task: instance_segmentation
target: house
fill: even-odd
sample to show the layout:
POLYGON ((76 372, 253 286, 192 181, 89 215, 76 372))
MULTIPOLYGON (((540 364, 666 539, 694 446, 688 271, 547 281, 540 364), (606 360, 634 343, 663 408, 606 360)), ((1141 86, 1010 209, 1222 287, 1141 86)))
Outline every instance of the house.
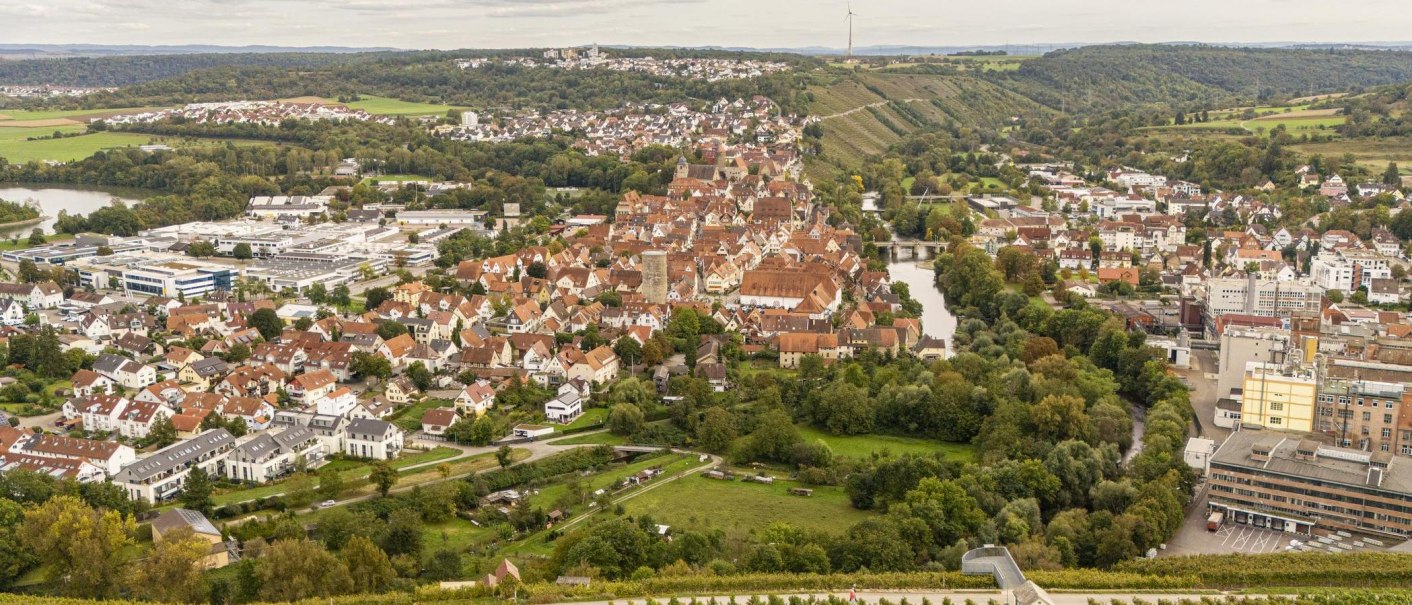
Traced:
POLYGON ((111 476, 120 471, 122 467, 135 461, 136 455, 132 447, 114 442, 85 439, 43 433, 37 434, 3 425, 0 429, 0 450, 37 457, 84 461, 101 469, 105 476, 111 476))
POLYGON ((388 400, 400 405, 408 403, 418 392, 415 386, 409 379, 404 376, 400 376, 387 383, 384 393, 384 395, 388 400))
POLYGON ((87 397, 97 394, 112 394, 114 382, 109 378, 91 370, 79 369, 70 379, 74 397, 87 397))
POLYGON ((316 369, 295 377, 289 384, 286 390, 291 398, 306 405, 313 404, 322 399, 336 388, 336 378, 328 369, 316 369))
POLYGON ((569 379, 580 378, 588 382, 603 384, 610 382, 617 377, 619 368, 619 360, 613 350, 605 345, 601 345, 583 356, 583 360, 572 365, 568 370, 567 375, 569 379))
POLYGON ((129 389, 141 389, 157 382, 157 377, 155 368, 126 358, 106 353, 99 356, 92 366, 94 371, 129 389))
POLYGON ((572 390, 562 391, 559 395, 545 403, 544 410, 547 421, 567 424, 573 421, 583 413, 582 400, 578 393, 572 390))
POLYGON ((436 436, 444 435, 450 427, 460 420, 460 417, 455 409, 449 408, 433 408, 427 410, 423 415, 421 419, 421 426, 424 434, 436 436))
POLYGON ((493 407, 495 399, 495 391, 485 381, 479 381, 466 386, 455 400, 455 409, 468 414, 474 414, 477 418, 493 407))
POLYGON ((918 358, 928 362, 940 360, 946 358, 946 343, 943 339, 930 336, 923 336, 911 349, 912 353, 918 358))
POLYGON ((174 409, 166 404, 157 402, 132 400, 116 417, 116 429, 119 434, 130 439, 143 439, 148 436, 153 426, 163 418, 169 418, 175 414, 174 409))
POLYGON ((380 460, 389 460, 397 457, 402 449, 404 438, 403 430, 393 424, 381 420, 367 419, 352 419, 345 424, 343 452, 350 457, 380 460))
POLYGON ((191 536, 209 543, 211 549, 197 562, 202 569, 214 569, 225 567, 238 558, 237 543, 224 541, 222 533, 199 511, 180 508, 174 508, 163 512, 151 521, 153 545, 169 540, 187 536, 191 536))
POLYGON ((727 372, 726 365, 719 363, 698 363, 695 368, 694 373, 698 378, 705 379, 715 392, 723 392, 728 389, 727 372))

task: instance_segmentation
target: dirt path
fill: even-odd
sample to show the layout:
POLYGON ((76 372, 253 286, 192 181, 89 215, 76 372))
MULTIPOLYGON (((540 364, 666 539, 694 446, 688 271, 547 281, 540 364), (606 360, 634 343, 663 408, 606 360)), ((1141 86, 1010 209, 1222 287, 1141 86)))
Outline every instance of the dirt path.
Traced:
MULTIPOLYGON (((710 459, 704 464, 681 471, 667 478, 653 482, 640 489, 633 490, 611 501, 614 506, 661 486, 691 475, 702 472, 721 463, 723 459, 714 455, 708 455, 710 459)), ((590 510, 573 518, 557 527, 561 531, 565 531, 586 519, 592 517, 594 513, 601 509, 590 509, 590 510)), ((698 453, 676 450, 672 450, 676 453, 701 455, 698 453)))
MULTIPOLYGON (((851 109, 825 116, 820 116, 819 120, 827 120, 846 116, 868 108, 883 106, 893 102, 893 100, 886 100, 855 107, 851 109)), ((898 100, 896 102, 909 103, 915 102, 923 100, 918 98, 909 98, 898 100)))

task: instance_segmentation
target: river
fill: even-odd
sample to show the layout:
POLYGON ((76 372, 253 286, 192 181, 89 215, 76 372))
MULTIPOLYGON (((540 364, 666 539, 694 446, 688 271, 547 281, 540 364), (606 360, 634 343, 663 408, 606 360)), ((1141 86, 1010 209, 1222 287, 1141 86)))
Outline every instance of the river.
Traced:
POLYGON ((0 237, 6 238, 16 235, 28 235, 36 226, 51 234, 60 211, 66 211, 71 215, 86 215, 96 210, 110 205, 111 201, 116 198, 130 205, 140 200, 127 196, 141 196, 144 192, 132 190, 112 190, 44 185, 23 186, 15 185, 0 185, 0 199, 15 202, 23 202, 29 199, 35 200, 40 206, 45 219, 36 225, 25 225, 20 227, 0 228, 0 237))
POLYGON ((945 339, 948 355, 953 352, 953 341, 958 322, 945 306, 944 295, 935 287, 935 273, 931 267, 931 261, 920 262, 909 260, 894 262, 888 265, 888 271, 893 281, 900 281, 908 284, 911 296, 921 304, 923 309, 921 320, 923 333, 928 336, 945 339))

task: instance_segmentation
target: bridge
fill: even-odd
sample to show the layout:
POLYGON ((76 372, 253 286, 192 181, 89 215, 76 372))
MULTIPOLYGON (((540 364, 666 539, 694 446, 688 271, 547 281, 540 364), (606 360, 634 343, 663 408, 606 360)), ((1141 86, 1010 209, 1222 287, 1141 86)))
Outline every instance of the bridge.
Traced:
POLYGON ((887 242, 874 242, 875 246, 887 261, 896 261, 908 258, 915 260, 925 260, 937 257, 946 247, 945 242, 935 242, 931 241, 895 239, 887 242))

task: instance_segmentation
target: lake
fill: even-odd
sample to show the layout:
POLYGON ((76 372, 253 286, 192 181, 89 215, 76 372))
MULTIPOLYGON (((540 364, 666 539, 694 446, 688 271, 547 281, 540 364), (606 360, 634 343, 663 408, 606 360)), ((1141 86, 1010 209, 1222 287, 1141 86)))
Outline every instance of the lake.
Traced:
POLYGON ((931 261, 926 261, 922 264, 912 260, 890 263, 887 270, 893 281, 900 281, 908 284, 911 296, 922 305, 922 329, 924 334, 945 340, 949 355, 953 350, 953 340, 957 325, 957 320, 946 307, 943 294, 935 287, 935 273, 931 267, 931 261))
MULTIPOLYGON (((97 209, 109 206, 114 197, 130 205, 137 203, 139 199, 127 196, 141 196, 143 192, 126 190, 111 190, 41 185, 28 186, 0 185, 0 199, 15 202, 23 202, 28 199, 33 199, 40 205, 46 218, 37 226, 41 228, 47 233, 52 233, 55 222, 60 211, 66 211, 71 215, 86 215, 97 209)), ((0 236, 7 237, 17 234, 28 235, 36 225, 27 225, 19 228, 0 229, 0 236)))

